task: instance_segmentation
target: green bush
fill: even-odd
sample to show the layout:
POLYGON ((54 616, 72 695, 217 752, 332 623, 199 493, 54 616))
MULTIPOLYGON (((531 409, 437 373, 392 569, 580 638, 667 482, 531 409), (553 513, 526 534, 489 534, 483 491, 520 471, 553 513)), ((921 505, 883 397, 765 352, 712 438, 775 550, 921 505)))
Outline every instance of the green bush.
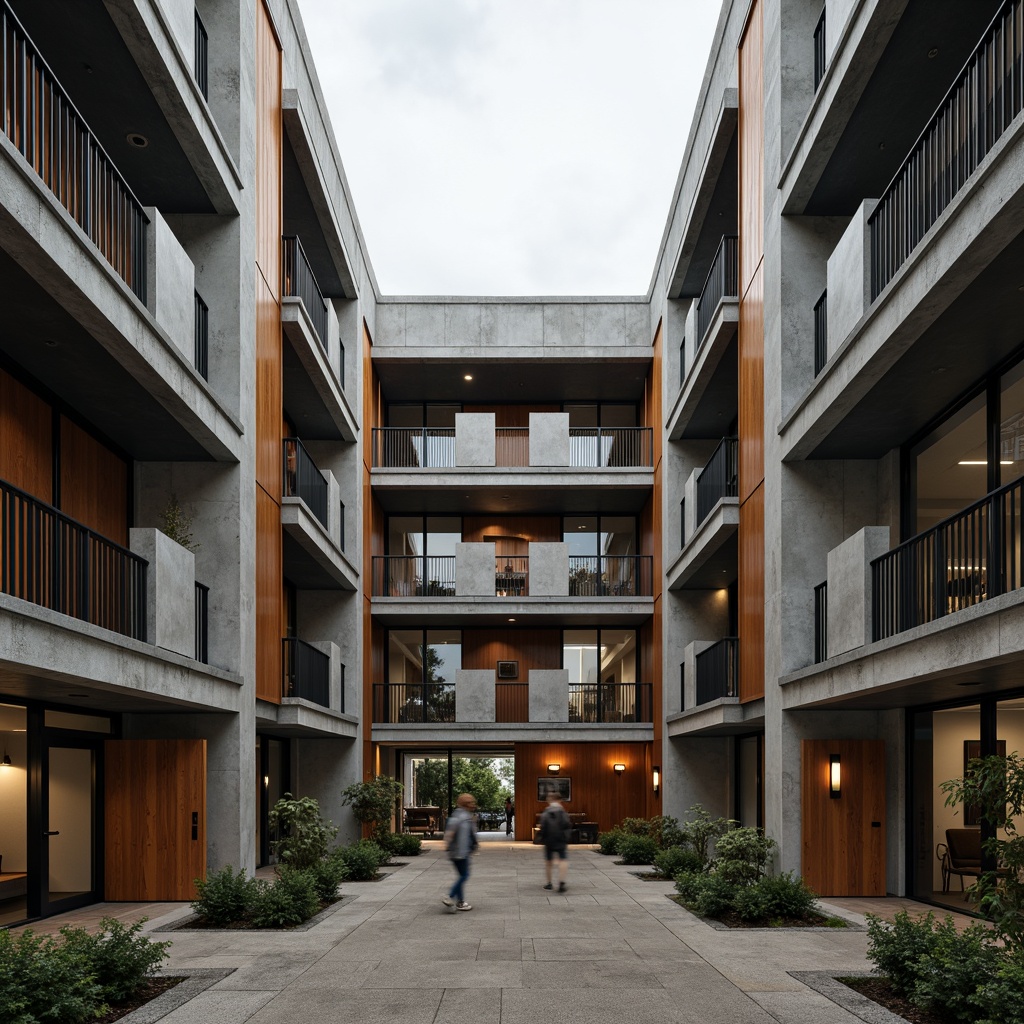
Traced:
POLYGON ((337 836, 338 828, 321 816, 318 802, 309 796, 297 799, 287 792, 284 797, 276 802, 268 816, 269 828, 279 837, 270 843, 271 850, 280 862, 300 870, 309 868, 323 860, 327 855, 331 841, 337 836))
POLYGON ((718 918, 732 910, 737 891, 737 886, 727 881, 720 876, 712 873, 703 873, 695 877, 693 884, 692 895, 688 900, 695 912, 703 917, 718 918))
POLYGON ((606 832, 600 833, 598 840, 599 852, 603 855, 616 855, 619 851, 619 843, 626 834, 619 828, 614 828, 606 832))
POLYGON ((657 871, 664 876, 673 878, 681 872, 688 871, 699 872, 702 868, 699 856, 690 849, 684 846, 674 846, 658 851, 653 862, 657 871))
POLYGON ((373 880, 376 876, 379 868, 385 861, 386 855, 375 842, 363 839, 349 846, 340 848, 339 853, 348 871, 348 878, 354 881, 366 881, 373 880))
POLYGON ((397 856, 418 856, 422 850, 422 840, 419 836, 408 833, 400 833, 395 835, 395 849, 394 851, 397 856))
POLYGON ((909 997, 913 994, 917 981, 920 961, 932 952, 936 942, 934 914, 930 912, 923 917, 913 918, 904 910, 900 910, 891 923, 871 914, 867 915, 868 923, 868 945, 867 956, 875 965, 876 972, 888 978, 894 989, 901 995, 909 997))
POLYGON ((318 902, 331 902, 337 898, 340 884, 348 875, 348 868, 343 858, 336 852, 309 868, 306 872, 312 879, 318 902))
POLYGON ((315 914, 320 906, 313 877, 310 873, 284 866, 274 882, 258 881, 250 913, 251 923, 258 928, 280 928, 302 923, 315 914))
POLYGON ((764 877, 753 883, 738 888, 734 900, 734 910, 743 920, 765 920, 793 918, 799 919, 816 912, 817 902, 815 893, 807 887, 801 878, 790 873, 786 873, 771 877, 764 877))
POLYGON ((404 788, 401 782, 386 776, 377 776, 373 779, 352 784, 342 791, 343 804, 351 806, 353 814, 357 821, 370 826, 374 839, 388 832, 396 803, 404 788))
POLYGON ((912 1000, 918 1006, 936 1011, 961 1024, 973 1024, 977 1019, 976 993, 982 980, 996 975, 1004 956, 991 929, 978 922, 959 932, 948 914, 943 922, 935 926, 933 946, 918 961, 912 1000))
POLYGON ((623 819, 617 829, 628 835, 639 836, 652 839, 659 849, 674 845, 679 845, 684 841, 676 818, 662 815, 649 818, 641 818, 635 817, 623 819))
POLYGON ((1024 1020, 1024 957, 1018 952, 1004 957, 997 972, 991 977, 979 979, 979 986, 972 998, 973 1004, 981 1018, 976 1024, 1018 1024, 1024 1020))
POLYGON ((621 837, 618 846, 618 851, 623 863, 630 865, 652 865, 658 852, 658 848, 654 839, 647 836, 627 834, 621 837))
POLYGON ((683 823, 680 830, 685 840, 700 857, 704 867, 708 866, 711 860, 710 847, 715 841, 738 822, 723 818, 713 818, 701 805, 695 804, 689 810, 690 819, 683 823))
POLYGON ((739 884, 750 884, 763 877, 770 859, 777 844, 759 828, 741 827, 727 831, 718 838, 716 844, 716 871, 727 881, 739 884))
POLYGON ((141 934, 144 918, 127 927, 121 922, 112 918, 103 918, 98 933, 90 934, 83 929, 66 926, 60 930, 65 949, 81 956, 89 964, 97 982, 101 987, 101 1002, 120 1003, 130 998, 160 966, 171 943, 154 941, 141 934))
POLYGON ((212 925, 223 926, 245 918, 255 897, 256 880, 246 877, 244 869, 235 872, 232 867, 228 866, 208 876, 206 880, 196 879, 197 898, 191 904, 194 911, 212 925))

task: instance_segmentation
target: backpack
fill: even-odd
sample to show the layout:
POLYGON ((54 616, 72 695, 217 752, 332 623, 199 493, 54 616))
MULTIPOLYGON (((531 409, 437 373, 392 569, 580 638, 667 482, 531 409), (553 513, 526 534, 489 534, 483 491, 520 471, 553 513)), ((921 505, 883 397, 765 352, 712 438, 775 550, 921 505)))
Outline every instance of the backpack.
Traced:
POLYGON ((571 832, 571 821, 566 811, 562 807, 557 808, 549 807, 543 812, 541 822, 541 837, 546 846, 568 846, 571 832))

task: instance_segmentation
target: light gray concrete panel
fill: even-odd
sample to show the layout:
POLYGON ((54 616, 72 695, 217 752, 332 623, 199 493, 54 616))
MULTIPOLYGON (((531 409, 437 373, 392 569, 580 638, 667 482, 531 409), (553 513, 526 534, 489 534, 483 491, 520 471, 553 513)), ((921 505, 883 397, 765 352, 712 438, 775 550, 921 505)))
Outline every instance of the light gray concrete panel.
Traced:
POLYGON ((543 670, 531 669, 529 673, 529 708, 530 722, 568 722, 569 692, 569 679, 568 670, 543 670))
POLYGON ((889 549, 889 527, 869 526, 863 528, 828 553, 828 607, 827 612, 828 654, 830 658, 870 643, 872 610, 871 562, 889 549))
POLYGON ((572 348, 582 347, 585 343, 584 312, 582 305, 566 303, 552 304, 543 305, 543 315, 544 345, 553 347, 562 346, 572 348))
POLYGON ((477 346, 480 338, 481 304, 461 304, 451 303, 444 306, 444 343, 446 348, 477 346))
POLYGON ((328 523, 327 530, 333 544, 340 550, 342 549, 343 523, 342 519, 343 513, 342 509, 340 487, 334 473, 329 469, 320 469, 327 482, 328 496, 328 523))
POLYGON ((456 672, 456 722, 488 723, 495 721, 495 671, 487 669, 469 670, 461 669, 456 672))
POLYGON ((529 416, 529 459, 531 467, 568 467, 570 460, 569 427, 569 413, 537 413, 531 412, 529 416))
POLYGON ((568 597, 569 565, 568 545, 560 542, 529 542, 529 596, 534 597, 568 597))
POLYGON ((541 305, 517 303, 487 303, 481 305, 479 344, 485 349, 499 350, 508 348, 541 346, 544 340, 543 310, 541 305))
MULTIPOLYGON (((438 350, 445 340, 446 320, 445 306, 440 303, 410 303, 400 306, 404 310, 405 326, 405 345, 412 347, 423 347, 438 350)), ((388 304, 381 304, 380 309, 385 310, 390 308, 388 304)))
POLYGON ((195 555, 156 529, 132 528, 130 532, 130 546, 132 551, 147 560, 147 633, 149 641, 159 647, 190 657, 195 655, 195 555))
POLYGON ((457 413, 455 417, 455 462, 457 467, 494 467, 496 463, 495 456, 495 413, 457 413))
POLYGON ((144 210, 150 221, 146 236, 147 280, 146 295, 147 307, 176 347, 191 361, 194 355, 195 341, 195 317, 194 308, 195 274, 194 266, 172 230, 156 208, 148 207, 144 210))
POLYGON ((870 286, 870 231, 868 221, 877 205, 877 200, 865 199, 861 204, 828 261, 827 272, 828 305, 827 314, 828 352, 829 358, 840 347, 871 303, 870 286))
POLYGON ((456 595, 460 597, 494 597, 496 573, 495 543, 456 543, 456 595))
POLYGON ((584 310, 584 320, 585 342, 587 346, 596 347, 622 345, 626 337, 626 317, 624 304, 588 304, 584 310))
POLYGON ((308 644, 329 657, 329 686, 328 691, 329 695, 328 708, 337 711, 342 710, 342 664, 340 650, 337 644, 329 641, 308 640, 308 644))
MULTIPOLYGON (((379 304, 377 312, 374 346, 405 347, 406 341, 406 304, 379 304)), ((439 328, 430 340, 424 339, 419 344, 438 344, 443 335, 443 315, 439 315, 439 328)), ((440 307, 421 307, 425 310, 431 309, 440 311, 440 307)))
POLYGON ((702 471, 702 468, 695 468, 687 479, 685 484, 683 496, 685 503, 683 529, 687 545, 694 536, 698 527, 697 516, 697 479, 702 471))
POLYGON ((831 62, 839 41, 849 18, 858 5, 859 0, 826 0, 825 10, 826 14, 825 27, 825 53, 826 65, 831 62))

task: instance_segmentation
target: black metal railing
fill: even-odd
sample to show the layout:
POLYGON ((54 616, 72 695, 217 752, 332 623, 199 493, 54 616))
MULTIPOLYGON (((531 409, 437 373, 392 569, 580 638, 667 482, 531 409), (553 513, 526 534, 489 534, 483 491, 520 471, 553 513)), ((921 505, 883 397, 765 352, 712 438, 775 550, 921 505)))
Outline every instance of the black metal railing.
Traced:
POLYGON ((817 90, 825 74, 827 66, 827 60, 825 39, 826 25, 826 15, 827 7, 823 7, 819 18, 814 30, 813 38, 814 60, 814 89, 817 90))
POLYGON ((327 530, 328 526, 328 483, 298 438, 283 438, 284 476, 284 496, 289 497, 298 497, 304 502, 311 512, 327 530))
POLYGON ((738 638, 724 638, 695 656, 696 705, 699 706, 721 698, 734 698, 738 696, 738 638))
POLYGON ((346 532, 345 521, 345 505, 343 501, 339 501, 340 510, 339 531, 339 547, 341 551, 345 551, 346 532))
POLYGON ((195 15, 194 78, 204 98, 209 99, 208 82, 208 33, 197 8, 195 15))
POLYGON ((1024 0, 1006 0, 973 53, 869 217, 871 256, 871 297, 873 301, 887 285, 1024 106, 1024 76, 1022 72, 1022 41, 1024 37, 1024 0))
POLYGON ((679 358, 679 365, 680 369, 679 378, 680 388, 685 383, 686 371, 685 336, 680 343, 679 358))
POLYGON ((687 538, 686 537, 686 511, 685 496, 680 502, 680 549, 685 548, 687 538))
POLYGON ((328 315, 327 304, 317 283, 300 241, 297 236, 284 236, 282 240, 283 246, 283 295, 300 298, 312 324, 318 341, 324 352, 328 353, 328 315))
POLYGON ((828 656, 827 622, 828 602, 827 589, 828 585, 827 580, 814 587, 814 660, 816 664, 827 660, 828 656))
POLYGON ((373 722, 383 724, 430 723, 450 723, 456 720, 456 697, 454 684, 442 683, 405 683, 391 684, 373 684, 373 722))
POLYGON ((345 348, 339 336, 339 351, 338 374, 338 381, 343 391, 345 386, 345 348))
POLYGON ((209 338, 209 314, 208 307, 197 291, 194 294, 194 364, 197 370, 205 380, 209 380, 208 360, 209 338))
POLYGON ((374 428, 372 434, 373 466, 384 468, 455 468, 455 428, 426 427, 422 428, 385 427, 374 428))
POLYGON ((681 662, 679 667, 680 671, 680 711, 686 711, 685 669, 685 662, 681 662))
POLYGON ((697 333, 695 352, 700 350, 720 303, 727 298, 736 298, 738 294, 738 237, 734 235, 727 235, 722 238, 698 301, 697 316, 697 333))
POLYGON ((722 498, 738 496, 738 438, 723 438, 708 462, 698 475, 696 480, 697 522, 698 528, 722 498))
POLYGON ((877 641, 1018 588, 1022 586, 1022 536, 1021 519, 1024 502, 1024 478, 1017 479, 871 561, 873 638, 877 641))
POLYGON ((522 597, 529 596, 529 556, 517 555, 495 555, 495 595, 501 597, 522 597))
POLYGON ((569 556, 569 596, 582 597, 597 597, 602 596, 625 597, 651 596, 653 592, 653 557, 646 555, 596 555, 592 556, 569 556))
POLYGON ((140 204, 36 48, 6 1, 0 12, 3 53, 3 73, 0 77, 0 110, 5 134, 118 274, 142 302, 146 302, 147 218, 140 204))
POLYGON ((624 467, 649 467, 653 465, 653 429, 648 427, 610 428, 595 427, 591 428, 570 428, 570 466, 585 468, 624 467))
POLYGON ((282 639, 284 675, 282 697, 303 699, 324 707, 330 707, 330 660, 329 656, 307 642, 293 637, 282 639))
POLYGON ((0 481, 0 588, 1 592, 142 641, 147 640, 147 560, 4 481, 0 481))
POLYGON ((644 683, 592 683, 588 684, 569 684, 569 723, 648 723, 653 721, 652 685, 644 683))
POLYGON ((195 660, 205 664, 209 663, 208 645, 209 633, 209 588, 196 580, 195 585, 195 660))
POLYGON ((418 556, 374 556, 372 568, 372 595, 379 597, 456 597, 455 556, 418 556))
POLYGON ((814 377, 818 376, 826 364, 828 359, 827 308, 827 288, 821 295, 813 309, 814 331, 814 377))

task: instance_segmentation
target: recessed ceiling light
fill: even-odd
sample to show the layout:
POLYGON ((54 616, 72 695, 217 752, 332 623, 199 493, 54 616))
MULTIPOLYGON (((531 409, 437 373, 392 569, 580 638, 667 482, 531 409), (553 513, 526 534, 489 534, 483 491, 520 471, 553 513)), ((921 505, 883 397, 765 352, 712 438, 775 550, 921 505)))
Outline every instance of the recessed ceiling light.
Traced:
POLYGON ((139 133, 131 132, 126 135, 126 140, 131 147, 140 148, 145 148, 149 146, 149 141, 147 137, 139 133))
POLYGON ((507 620, 510 622, 514 622, 517 620, 513 617, 511 617, 507 620))
MULTIPOLYGON (((961 460, 957 465, 966 466, 987 466, 987 460, 961 460)), ((1000 460, 1000 465, 1013 465, 1013 460, 1000 460)))
POLYGON ((473 376, 469 374, 465 374, 463 379, 466 381, 471 381, 473 380, 473 376))
POLYGON ((46 347, 52 348, 57 347, 58 343, 56 340, 51 339, 47 339, 45 342, 46 347))
POLYGON ((927 53, 928 58, 932 59, 938 55, 939 51, 938 47, 932 47, 927 53))

